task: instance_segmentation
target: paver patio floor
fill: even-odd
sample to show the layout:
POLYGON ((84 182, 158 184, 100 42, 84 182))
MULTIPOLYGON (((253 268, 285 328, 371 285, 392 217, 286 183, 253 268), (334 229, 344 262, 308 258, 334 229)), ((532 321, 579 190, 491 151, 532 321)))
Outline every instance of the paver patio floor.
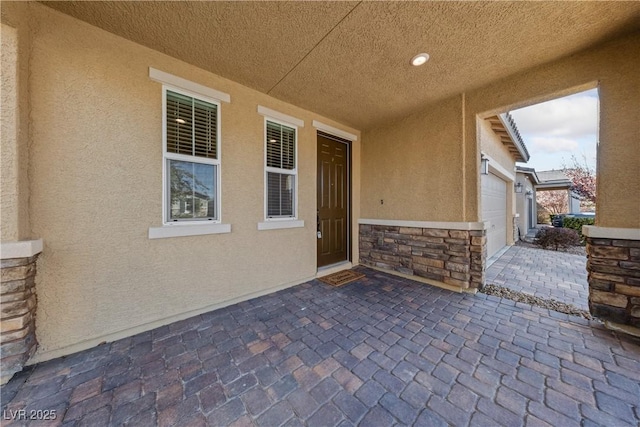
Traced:
POLYGON ((58 425, 254 425, 265 426, 402 425, 609 426, 637 426, 640 419, 640 345, 637 340, 608 331, 598 323, 486 295, 459 294, 363 268, 367 277, 339 289, 314 281, 202 315, 60 359, 46 362, 22 372, 2 388, 3 410, 56 409, 58 425))
POLYGON ((486 283, 499 285, 517 291, 547 299, 552 299, 572 305, 584 310, 588 310, 588 286, 586 266, 587 259, 585 255, 578 255, 540 249, 517 246, 512 246, 486 270, 486 283))

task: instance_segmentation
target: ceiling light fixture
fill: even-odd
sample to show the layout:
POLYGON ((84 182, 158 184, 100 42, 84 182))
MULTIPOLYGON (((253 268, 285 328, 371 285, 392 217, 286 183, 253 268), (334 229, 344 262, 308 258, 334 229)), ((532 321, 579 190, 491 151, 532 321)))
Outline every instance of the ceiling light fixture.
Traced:
POLYGON ((275 139, 270 139, 269 142, 271 143, 275 143, 278 141, 275 139))
POLYGON ((419 66, 424 64, 428 61, 430 57, 429 54, 425 53, 421 53, 414 56, 411 60, 411 64, 414 66, 419 66))
POLYGON ((176 122, 180 124, 184 124, 187 122, 184 119, 178 118, 174 120, 176 121, 176 122))

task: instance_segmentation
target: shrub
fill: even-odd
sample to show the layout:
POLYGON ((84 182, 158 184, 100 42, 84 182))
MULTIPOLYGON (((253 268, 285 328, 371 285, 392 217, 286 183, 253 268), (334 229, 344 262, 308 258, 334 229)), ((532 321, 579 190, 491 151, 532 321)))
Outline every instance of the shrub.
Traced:
POLYGON ((565 217, 563 220, 563 227, 566 228, 575 230, 578 234, 581 243, 584 244, 585 238, 582 233, 582 225, 594 225, 596 219, 592 218, 582 217, 577 218, 573 217, 565 217))
POLYGON ((577 232, 575 230, 566 228, 544 228, 539 230, 535 238, 535 243, 543 248, 553 247, 556 251, 560 248, 567 248, 571 246, 575 246, 580 244, 580 239, 577 232))

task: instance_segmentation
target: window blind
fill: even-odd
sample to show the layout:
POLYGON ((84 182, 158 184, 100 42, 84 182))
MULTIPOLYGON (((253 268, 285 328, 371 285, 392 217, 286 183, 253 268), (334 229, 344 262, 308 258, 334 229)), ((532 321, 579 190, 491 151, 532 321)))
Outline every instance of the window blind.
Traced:
POLYGON ((206 102, 173 92, 166 91, 166 124, 167 152, 206 158, 217 159, 217 105, 206 102))
POLYGON ((276 123, 267 121, 266 141, 267 153, 267 166, 277 168, 291 170, 295 169, 295 129, 276 123))

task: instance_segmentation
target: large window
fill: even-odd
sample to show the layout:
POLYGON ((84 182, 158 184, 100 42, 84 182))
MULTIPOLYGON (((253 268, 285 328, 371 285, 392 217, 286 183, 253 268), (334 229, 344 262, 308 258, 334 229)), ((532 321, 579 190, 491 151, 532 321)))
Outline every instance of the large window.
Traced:
POLYGON ((220 212, 219 201, 219 177, 220 173, 219 146, 219 106, 217 102, 189 95, 173 89, 164 88, 165 108, 164 116, 165 132, 164 154, 165 170, 165 223, 192 221, 218 221, 220 212))
POLYGON ((265 169, 266 199, 266 219, 288 219, 296 217, 296 201, 297 169, 296 160, 297 154, 296 149, 297 129, 266 118, 266 165, 265 169))

